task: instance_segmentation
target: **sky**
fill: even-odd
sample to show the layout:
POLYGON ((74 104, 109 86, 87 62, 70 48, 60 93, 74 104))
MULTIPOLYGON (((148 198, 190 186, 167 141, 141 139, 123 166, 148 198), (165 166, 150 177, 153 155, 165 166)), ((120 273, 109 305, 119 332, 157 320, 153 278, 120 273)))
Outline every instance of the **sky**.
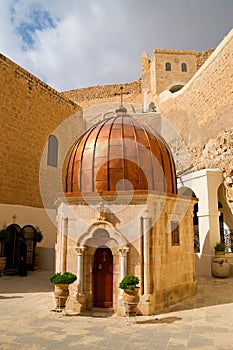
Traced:
POLYGON ((97 85, 118 84, 137 80, 140 76, 140 61, 142 52, 146 51, 150 58, 155 48, 178 49, 187 49, 202 51, 216 47, 233 27, 233 0, 0 0, 0 52, 52 87, 59 91, 63 91, 97 85))

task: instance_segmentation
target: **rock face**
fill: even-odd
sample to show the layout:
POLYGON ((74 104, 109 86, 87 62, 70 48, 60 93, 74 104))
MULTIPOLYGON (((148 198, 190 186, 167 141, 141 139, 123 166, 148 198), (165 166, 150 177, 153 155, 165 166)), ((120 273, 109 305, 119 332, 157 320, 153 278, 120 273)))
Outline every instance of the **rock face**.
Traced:
POLYGON ((226 196, 230 207, 233 211, 233 128, 231 129, 225 130, 219 133, 217 137, 214 139, 209 140, 203 148, 199 146, 194 147, 190 151, 192 162, 194 166, 194 170, 198 170, 206 168, 219 168, 223 173, 224 180, 224 184, 226 191, 226 196))

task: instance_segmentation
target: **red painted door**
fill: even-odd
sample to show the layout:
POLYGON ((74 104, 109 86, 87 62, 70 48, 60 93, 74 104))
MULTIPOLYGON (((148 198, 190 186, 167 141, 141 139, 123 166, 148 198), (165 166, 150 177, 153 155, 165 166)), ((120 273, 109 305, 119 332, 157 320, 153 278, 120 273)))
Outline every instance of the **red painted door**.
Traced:
POLYGON ((96 250, 94 261, 94 306, 103 307, 112 307, 113 289, 113 258, 112 253, 110 249, 106 247, 101 247, 96 250))

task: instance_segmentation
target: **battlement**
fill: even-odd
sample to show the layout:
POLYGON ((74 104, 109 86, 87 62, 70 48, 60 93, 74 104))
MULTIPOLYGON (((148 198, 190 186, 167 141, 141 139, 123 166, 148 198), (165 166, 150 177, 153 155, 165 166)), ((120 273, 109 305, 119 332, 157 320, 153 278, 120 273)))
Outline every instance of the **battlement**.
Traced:
POLYGON ((168 54, 172 55, 174 54, 185 55, 189 54, 190 55, 195 55, 198 53, 194 50, 183 50, 167 49, 163 49, 155 48, 153 52, 152 57, 157 54, 168 54))
POLYGON ((116 102, 120 102, 120 93, 121 95, 120 88, 122 87, 123 100, 127 103, 131 103, 142 104, 141 85, 141 78, 136 81, 127 83, 119 84, 115 84, 99 86, 100 85, 84 88, 71 90, 63 92, 64 96, 70 99, 75 102, 76 102, 84 108, 102 103, 116 102))

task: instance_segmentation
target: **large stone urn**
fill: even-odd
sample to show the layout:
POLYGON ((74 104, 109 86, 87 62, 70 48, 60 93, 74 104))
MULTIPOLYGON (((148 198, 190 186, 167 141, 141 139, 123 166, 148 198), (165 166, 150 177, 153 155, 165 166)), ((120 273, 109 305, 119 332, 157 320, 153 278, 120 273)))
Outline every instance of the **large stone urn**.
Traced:
POLYGON ((140 299, 139 294, 139 289, 137 286, 134 290, 126 289, 124 290, 123 297, 122 299, 125 305, 126 314, 127 313, 135 313, 137 310, 138 304, 140 299))
POLYGON ((69 284, 70 284, 77 280, 77 276, 70 272, 66 272, 62 273, 61 272, 57 272, 50 277, 50 281, 55 285, 55 288, 54 292, 56 304, 56 309, 57 311, 61 311, 65 308, 66 304, 69 294, 69 284))
POLYGON ((223 278, 225 278, 229 276, 230 274, 230 264, 228 260, 222 257, 221 258, 217 258, 215 257, 211 264, 211 268, 212 274, 214 277, 223 278))
POLYGON ((221 278, 225 278, 229 276, 230 274, 230 265, 229 261, 225 258, 225 254, 226 246, 224 242, 217 242, 215 248, 215 256, 212 261, 211 266, 211 271, 213 276, 216 277, 221 278))
POLYGON ((61 310, 65 308, 66 304, 69 294, 69 284, 55 284, 55 288, 54 293, 56 305, 56 310, 61 310))

